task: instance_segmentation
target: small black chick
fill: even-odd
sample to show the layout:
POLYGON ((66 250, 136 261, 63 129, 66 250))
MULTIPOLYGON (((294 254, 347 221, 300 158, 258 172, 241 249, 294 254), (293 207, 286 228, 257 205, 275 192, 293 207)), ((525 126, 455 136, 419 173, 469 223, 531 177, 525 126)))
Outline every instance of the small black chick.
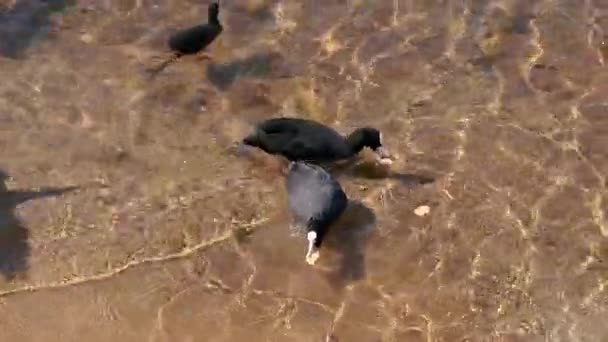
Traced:
MULTIPOLYGON (((191 55, 199 53, 214 41, 223 31, 223 27, 219 20, 219 1, 210 3, 208 10, 208 23, 196 26, 176 32, 169 38, 168 43, 169 48, 173 51, 173 56, 153 70, 154 74, 164 70, 170 64, 185 55, 191 55)), ((203 57, 209 58, 207 55, 203 57)))
POLYGON ((343 136, 333 129, 315 121, 305 119, 281 117, 266 120, 258 124, 253 132, 242 140, 242 144, 259 148, 270 154, 279 154, 291 161, 303 160, 313 162, 331 162, 351 158, 361 151, 365 147, 369 147, 376 153, 378 161, 383 164, 392 164, 388 151, 382 146, 381 134, 377 129, 368 127, 358 128, 346 137, 343 136))
POLYGON ((330 226, 340 217, 347 207, 348 199, 341 186, 328 172, 319 166, 297 161, 299 162, 290 162, 286 183, 289 209, 297 224, 306 225, 307 237, 309 243, 306 258, 307 263, 313 266, 319 257, 319 249, 330 226))

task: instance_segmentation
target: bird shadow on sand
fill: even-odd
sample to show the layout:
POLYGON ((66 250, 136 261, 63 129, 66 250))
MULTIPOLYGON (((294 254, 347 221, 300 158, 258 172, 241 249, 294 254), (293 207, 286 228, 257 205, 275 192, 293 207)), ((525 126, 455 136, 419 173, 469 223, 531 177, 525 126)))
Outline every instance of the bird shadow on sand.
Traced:
POLYGON ((65 193, 73 191, 80 187, 75 186, 56 188, 42 188, 37 191, 29 190, 8 190, 4 181, 10 177, 0 169, 0 272, 7 281, 11 281, 18 275, 26 271, 29 265, 28 260, 30 255, 29 234, 28 230, 17 216, 15 212, 19 205, 31 200, 49 197, 59 196, 65 193))
POLYGON ((221 64, 211 63, 207 66, 207 77, 212 84, 220 90, 224 91, 228 89, 240 78, 246 77, 270 79, 288 78, 294 76, 283 55, 277 52, 266 52, 252 55, 248 57, 221 64))
MULTIPOLYGON (((273 8, 279 0, 268 0, 261 2, 257 0, 258 6, 247 6, 245 2, 227 2, 222 4, 222 8, 226 11, 228 11, 233 14, 237 14, 245 17, 254 19, 258 21, 270 21, 275 19, 275 16, 273 12, 273 8)), ((229 17, 226 21, 227 25, 234 24, 228 20, 231 19, 229 17)))
MULTIPOLYGON (((406 187, 411 188, 436 182, 436 177, 419 174, 395 172, 389 166, 381 165, 374 161, 362 161, 358 158, 337 163, 315 163, 327 170, 337 179, 341 177, 347 177, 371 180, 381 180, 392 179, 396 180, 406 187)), ((288 160, 280 156, 269 155, 254 148, 235 142, 227 148, 227 151, 236 157, 245 159, 255 164, 265 165, 274 177, 278 175, 282 176, 286 176, 287 172, 288 160)))
POLYGON ((44 1, 36 0, 18 0, 12 7, 7 8, 0 5, 0 55, 12 59, 21 59, 25 57, 25 53, 28 48, 35 43, 51 35, 51 22, 50 18, 54 13, 74 4, 75 0, 48 0, 44 1))
POLYGON ((414 186, 429 184, 435 182, 435 177, 420 175, 409 173, 402 173, 393 171, 390 166, 381 165, 375 162, 364 161, 364 162, 351 161, 345 163, 328 167, 332 174, 337 177, 344 176, 373 180, 378 180, 393 179, 398 181, 403 185, 407 187, 416 187, 414 186))
POLYGON ((349 200, 348 207, 340 218, 330 230, 325 238, 324 245, 328 252, 332 254, 329 263, 331 264, 325 272, 330 284, 336 288, 342 288, 351 283, 360 280, 364 278, 366 274, 364 248, 369 239, 375 231, 376 221, 376 216, 373 210, 356 200, 349 200))

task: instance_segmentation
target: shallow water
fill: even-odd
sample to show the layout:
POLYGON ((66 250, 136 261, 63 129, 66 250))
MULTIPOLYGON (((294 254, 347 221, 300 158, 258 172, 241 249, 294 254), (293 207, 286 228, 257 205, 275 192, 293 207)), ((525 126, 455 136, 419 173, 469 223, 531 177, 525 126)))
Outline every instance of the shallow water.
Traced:
POLYGON ((608 2, 601 0, 470 0, 466 1, 392 0, 223 1, 220 17, 226 30, 209 50, 213 62, 184 58, 150 81, 145 71, 168 57, 164 41, 173 30, 205 19, 207 1, 183 0, 77 1, 6 0, 0 2, 0 222, 0 341, 185 341, 608 341, 608 223, 607 214, 608 130, 604 30, 608 30, 608 2), (389 171, 374 165, 366 152, 357 166, 345 167, 338 177, 352 202, 325 245, 316 268, 305 264, 306 239, 289 236, 281 163, 262 154, 236 156, 232 145, 256 120, 279 115, 309 117, 329 124, 346 133, 359 126, 374 125, 383 131, 385 143, 399 158, 389 171), (413 210, 427 204, 431 213, 419 218, 413 210))

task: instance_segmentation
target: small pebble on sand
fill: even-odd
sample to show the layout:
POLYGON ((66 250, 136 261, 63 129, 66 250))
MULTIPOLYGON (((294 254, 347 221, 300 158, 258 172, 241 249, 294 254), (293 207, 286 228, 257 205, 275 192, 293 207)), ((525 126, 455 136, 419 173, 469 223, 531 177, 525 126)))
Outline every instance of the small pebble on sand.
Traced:
POLYGON ((80 35, 80 40, 85 43, 89 44, 89 43, 93 42, 94 39, 92 35, 87 33, 80 35))
POLYGON ((420 205, 422 206, 418 206, 414 211, 414 213, 418 216, 425 216, 430 213, 430 207, 426 205, 420 205))

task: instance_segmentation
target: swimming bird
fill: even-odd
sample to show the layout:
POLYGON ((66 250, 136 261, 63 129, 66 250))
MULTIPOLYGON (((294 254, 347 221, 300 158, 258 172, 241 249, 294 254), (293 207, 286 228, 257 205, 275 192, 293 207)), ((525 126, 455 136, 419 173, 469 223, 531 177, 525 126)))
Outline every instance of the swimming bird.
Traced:
POLYGON ((244 138, 240 144, 259 148, 267 153, 282 155, 291 161, 330 162, 351 158, 360 152, 364 147, 368 147, 376 153, 377 161, 383 164, 392 164, 391 155, 382 144, 381 134, 377 129, 369 127, 358 128, 346 137, 331 128, 313 120, 294 118, 281 117, 266 120, 257 124, 253 132, 244 138))
POLYGON ((340 217, 347 207, 348 199, 341 186, 329 173, 320 166, 300 161, 295 162, 291 161, 289 165, 286 181, 286 186, 288 198, 288 206, 297 227, 306 226, 308 249, 306 255, 306 262, 313 266, 319 257, 319 249, 330 226, 340 217))
MULTIPOLYGON (((191 28, 181 30, 173 34, 168 41, 168 47, 173 51, 173 56, 153 70, 154 74, 163 70, 169 65, 183 56, 196 54, 202 51, 216 39, 223 31, 223 27, 219 20, 219 2, 213 1, 208 8, 208 18, 207 23, 191 27, 191 28)), ((208 55, 201 56, 206 59, 212 59, 208 55)))

